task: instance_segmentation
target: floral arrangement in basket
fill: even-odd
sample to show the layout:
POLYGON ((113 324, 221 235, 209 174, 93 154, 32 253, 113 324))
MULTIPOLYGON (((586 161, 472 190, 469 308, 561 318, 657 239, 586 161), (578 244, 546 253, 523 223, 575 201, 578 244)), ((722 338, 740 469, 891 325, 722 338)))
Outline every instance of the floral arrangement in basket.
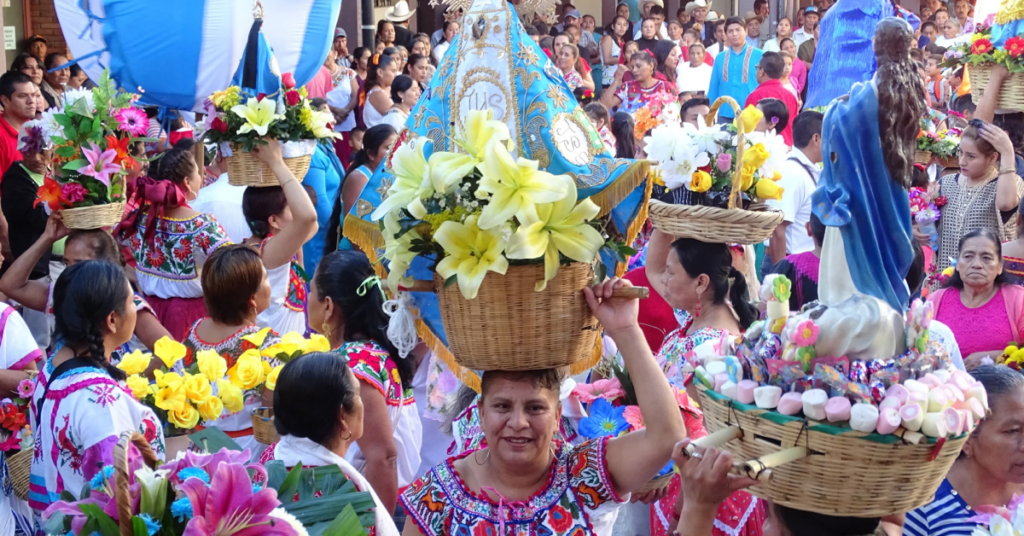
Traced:
POLYGON ((35 384, 31 378, 20 381, 17 387, 18 396, 12 399, 6 398, 0 401, 0 438, 4 438, 0 445, 0 451, 7 452, 14 450, 22 450, 31 449, 31 439, 30 428, 28 424, 29 407, 35 384))
MULTIPOLYGON (((137 168, 138 162, 130 156, 130 148, 136 141, 152 141, 144 137, 149 123, 144 111, 133 105, 138 96, 118 91, 109 75, 109 70, 105 70, 96 87, 92 89, 70 89, 65 94, 64 109, 52 108, 43 112, 41 120, 26 128, 28 135, 21 140, 29 146, 54 145, 54 164, 52 173, 44 178, 44 183, 39 189, 36 204, 44 203, 50 211, 101 206, 125 202, 124 180, 129 170, 137 168)), ((117 218, 113 223, 120 220, 121 213, 115 210, 117 218)), ((71 228, 74 222, 66 222, 71 228)))
POLYGON ((296 89, 294 75, 286 72, 282 77, 282 90, 270 95, 262 94, 251 95, 235 85, 212 94, 204 102, 204 109, 207 115, 204 137, 208 142, 218 144, 227 143, 248 153, 261 142, 260 138, 267 136, 280 140, 285 158, 302 156, 312 154, 317 140, 337 138, 332 126, 333 117, 330 113, 313 109, 307 96, 305 88, 296 89))
POLYGON ((918 225, 922 233, 928 234, 931 238, 931 246, 934 251, 938 251, 939 245, 936 223, 941 218, 941 208, 949 202, 945 196, 934 196, 925 189, 918 187, 912 187, 909 192, 910 204, 912 218, 918 225))
POLYGON ((944 59, 941 65, 945 67, 957 67, 963 65, 997 64, 1005 66, 1011 73, 1019 73, 1024 72, 1024 36, 1015 36, 1008 39, 1002 47, 996 47, 991 40, 991 32, 994 21, 994 13, 985 22, 977 25, 975 31, 971 36, 970 41, 952 46, 945 52, 944 59))
POLYGON ((430 259, 437 274, 444 278, 447 286, 457 281, 463 298, 474 299, 487 272, 505 274, 510 264, 544 264, 544 279, 536 282, 535 291, 545 290, 548 281, 555 277, 561 264, 573 261, 592 264, 602 247, 609 247, 624 259, 635 252, 626 246, 605 239, 597 218, 599 207, 590 200, 577 201, 577 189, 573 179, 564 175, 556 176, 539 169, 537 161, 513 157, 515 150, 507 125, 493 119, 493 111, 470 111, 465 122, 465 129, 454 141, 464 152, 431 151, 429 140, 416 138, 403 142, 391 155, 388 165, 395 178, 385 199, 372 214, 373 220, 380 220, 385 242, 385 257, 390 263, 388 285, 393 289, 413 284, 405 275, 416 256, 430 259))
POLYGON ((917 140, 917 150, 930 153, 934 156, 940 159, 956 158, 959 154, 960 136, 960 131, 956 129, 946 129, 936 132, 932 130, 925 130, 923 127, 919 132, 917 140))
POLYGON ((634 135, 636 139, 642 139, 654 128, 662 124, 679 124, 681 120, 681 107, 677 99, 673 98, 671 94, 659 93, 651 97, 647 105, 631 110, 634 120, 634 135))
POLYGON ((684 188, 699 195, 700 204, 726 208, 731 194, 733 179, 738 169, 742 176, 741 190, 747 202, 761 202, 767 199, 781 199, 783 190, 776 182, 782 177, 778 170, 785 158, 788 148, 781 136, 753 131, 764 115, 755 107, 749 106, 740 114, 735 123, 722 128, 717 125, 708 126, 701 117, 696 127, 690 124, 681 124, 677 121, 658 125, 645 140, 647 153, 650 159, 657 162, 663 185, 670 190, 684 188), (739 142, 738 128, 745 134, 742 161, 737 158, 739 142))
POLYGON ((77 498, 67 492, 42 514, 46 534, 90 534, 96 536, 119 536, 119 503, 127 504, 135 536, 155 536, 251 534, 261 533, 271 536, 306 536, 311 533, 327 536, 365 535, 373 525, 374 502, 369 493, 359 492, 337 467, 305 468, 297 467, 288 473, 279 461, 263 466, 249 464, 250 451, 237 452, 224 449, 214 454, 187 453, 155 469, 144 464, 140 456, 129 456, 128 465, 129 497, 121 497, 115 486, 115 467, 104 466, 77 498), (215 500, 231 497, 231 506, 226 508, 215 500), (311 489, 319 491, 321 495, 314 498, 311 489))

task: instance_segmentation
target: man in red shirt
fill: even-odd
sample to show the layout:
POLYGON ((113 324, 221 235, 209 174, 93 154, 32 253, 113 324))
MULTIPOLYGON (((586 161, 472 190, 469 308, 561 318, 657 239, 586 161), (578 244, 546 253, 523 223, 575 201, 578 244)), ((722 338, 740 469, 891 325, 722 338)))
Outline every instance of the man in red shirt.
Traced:
MULTIPOLYGON (((783 86, 781 80, 785 67, 785 61, 779 53, 773 52, 765 52, 757 66, 756 76, 760 85, 748 96, 744 106, 757 106, 758 102, 767 98, 777 99, 783 102, 788 110, 790 118, 795 118, 799 111, 799 105, 796 97, 790 90, 783 86)), ((791 121, 788 122, 780 133, 787 144, 792 148, 793 140, 791 121)))
POLYGON ((16 71, 10 71, 0 76, 0 102, 4 110, 0 124, 0 175, 8 169, 12 163, 22 160, 22 156, 17 149, 18 141, 18 133, 23 124, 35 118, 36 110, 36 102, 34 95, 37 89, 28 76, 16 71))

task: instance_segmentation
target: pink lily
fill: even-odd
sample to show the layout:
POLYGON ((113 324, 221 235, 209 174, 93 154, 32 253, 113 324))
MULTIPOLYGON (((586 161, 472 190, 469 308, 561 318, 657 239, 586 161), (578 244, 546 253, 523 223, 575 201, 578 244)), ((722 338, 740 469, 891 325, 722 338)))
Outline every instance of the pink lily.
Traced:
POLYGON ((102 151, 100 147, 93 143, 91 143, 89 148, 82 147, 82 154, 87 159, 88 164, 77 170, 80 173, 94 178, 109 187, 111 174, 121 171, 121 166, 113 163, 116 158, 117 154, 115 150, 102 151))
POLYGON ((241 464, 223 463, 217 467, 208 488, 200 479, 188 479, 180 487, 191 503, 194 516, 186 526, 182 536, 297 536, 297 532, 286 522, 269 515, 280 504, 274 489, 263 489, 254 494, 252 483, 246 470, 241 464))
POLYGON ((625 392, 617 378, 607 379, 598 380, 590 384, 580 384, 574 388, 573 394, 577 396, 582 403, 590 403, 599 398, 603 398, 609 401, 613 401, 620 397, 625 396, 625 392))
POLYGON ((166 469, 172 484, 176 485, 182 483, 177 474, 183 469, 195 467, 203 469, 208 475, 213 475, 221 463, 229 463, 240 464, 262 476, 262 480, 259 475, 255 477, 256 481, 265 481, 267 476, 264 468, 257 464, 247 465, 251 457, 249 449, 237 452, 222 448, 219 452, 208 454, 198 454, 190 451, 185 453, 183 458, 170 461, 161 466, 161 469, 166 469))

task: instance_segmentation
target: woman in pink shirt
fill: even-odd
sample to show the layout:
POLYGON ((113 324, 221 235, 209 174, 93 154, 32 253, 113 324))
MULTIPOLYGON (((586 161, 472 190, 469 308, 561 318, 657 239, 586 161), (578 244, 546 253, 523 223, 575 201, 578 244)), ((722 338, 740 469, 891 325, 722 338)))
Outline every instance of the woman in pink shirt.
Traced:
POLYGON ((945 324, 952 330, 964 356, 964 363, 968 370, 981 365, 983 358, 988 357, 994 360, 1000 355, 1008 344, 1021 340, 1024 332, 1024 288, 1009 283, 1008 275, 1004 272, 1000 241, 992 231, 986 228, 978 228, 964 235, 959 242, 959 251, 954 274, 944 288, 934 293, 929 299, 935 309, 935 319, 945 324))

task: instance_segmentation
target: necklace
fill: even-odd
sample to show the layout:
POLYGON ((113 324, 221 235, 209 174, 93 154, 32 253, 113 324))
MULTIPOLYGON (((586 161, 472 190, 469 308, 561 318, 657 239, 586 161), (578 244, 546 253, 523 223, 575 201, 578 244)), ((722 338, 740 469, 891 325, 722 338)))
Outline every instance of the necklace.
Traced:
MULTIPOLYGON (((964 202, 960 204, 960 208, 957 212, 958 237, 963 236, 968 215, 983 188, 993 181, 996 177, 985 179, 981 183, 973 185, 966 184, 970 179, 965 176, 966 181, 960 185, 964 202)), ((962 175, 958 174, 958 178, 962 175)))

